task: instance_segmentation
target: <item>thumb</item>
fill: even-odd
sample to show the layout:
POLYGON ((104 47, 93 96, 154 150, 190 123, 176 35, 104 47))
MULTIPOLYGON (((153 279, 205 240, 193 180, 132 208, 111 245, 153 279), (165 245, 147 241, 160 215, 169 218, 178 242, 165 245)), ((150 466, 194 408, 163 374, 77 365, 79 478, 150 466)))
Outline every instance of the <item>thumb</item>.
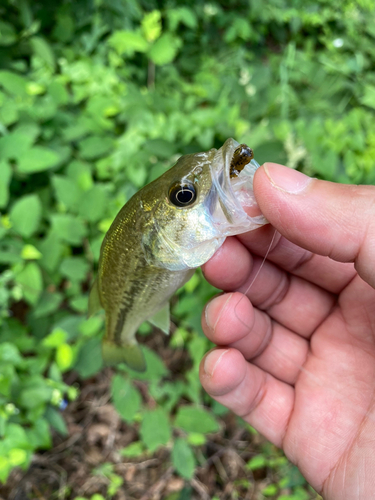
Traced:
POLYGON ((267 219, 281 234, 294 243, 319 255, 324 255, 341 262, 354 262, 358 274, 375 289, 375 186, 365 186, 344 185, 310 178, 302 173, 274 163, 266 163, 257 172, 254 179, 254 191, 259 207, 267 219))

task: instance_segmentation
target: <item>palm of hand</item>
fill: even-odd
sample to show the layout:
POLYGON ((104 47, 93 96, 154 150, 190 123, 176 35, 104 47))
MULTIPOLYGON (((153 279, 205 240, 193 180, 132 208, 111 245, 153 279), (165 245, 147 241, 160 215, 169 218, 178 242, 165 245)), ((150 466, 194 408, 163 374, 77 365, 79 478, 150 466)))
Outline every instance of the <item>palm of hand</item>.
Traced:
POLYGON ((211 302, 202 322, 205 332, 214 343, 235 349, 218 349, 202 363, 201 378, 202 384, 211 395, 240 415, 275 444, 282 447, 289 459, 297 465, 313 487, 328 499, 348 500, 370 498, 375 490, 375 475, 368 481, 375 468, 373 440, 375 436, 375 290, 358 276, 352 264, 343 264, 312 254, 281 238, 268 257, 277 265, 266 262, 252 286, 247 290, 262 259, 256 258, 252 261, 248 249, 263 255, 270 239, 270 227, 258 231, 261 236, 250 233, 239 238, 228 239, 223 247, 205 267, 205 275, 210 282, 228 292, 236 290, 246 292, 255 309, 246 298, 240 300, 238 293, 222 295, 211 302))

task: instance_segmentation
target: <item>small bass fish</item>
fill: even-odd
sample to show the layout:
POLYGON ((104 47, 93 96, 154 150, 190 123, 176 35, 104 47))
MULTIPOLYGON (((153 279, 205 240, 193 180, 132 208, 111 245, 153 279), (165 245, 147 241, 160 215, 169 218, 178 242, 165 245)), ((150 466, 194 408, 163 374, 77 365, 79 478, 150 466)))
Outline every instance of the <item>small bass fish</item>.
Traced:
POLYGON ((257 209, 252 190, 253 176, 259 166, 253 159, 253 151, 248 147, 229 138, 220 149, 182 156, 173 167, 134 195, 119 212, 107 233, 102 244, 97 277, 92 287, 89 300, 89 315, 104 307, 106 319, 106 330, 102 346, 103 358, 106 363, 113 364, 124 362, 135 371, 145 371, 145 358, 134 336, 141 323, 148 319, 169 332, 169 300, 176 290, 189 280, 196 268, 208 261, 229 235, 239 234, 259 227, 267 222, 257 209))

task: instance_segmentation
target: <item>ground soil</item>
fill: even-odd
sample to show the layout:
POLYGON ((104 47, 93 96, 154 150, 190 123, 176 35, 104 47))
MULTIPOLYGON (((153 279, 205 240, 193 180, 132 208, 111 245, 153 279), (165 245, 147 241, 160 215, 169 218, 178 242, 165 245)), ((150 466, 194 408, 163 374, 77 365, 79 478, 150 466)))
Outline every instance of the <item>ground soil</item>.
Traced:
MULTIPOLYGON (((109 368, 82 382, 75 373, 69 373, 67 383, 80 385, 80 394, 76 401, 71 402, 63 412, 69 433, 67 439, 55 434, 52 449, 36 454, 28 471, 14 470, 6 485, 0 488, 0 500, 73 500, 77 497, 89 499, 95 494, 101 494, 107 500, 213 500, 258 500, 266 498, 261 492, 269 484, 279 482, 283 474, 281 469, 264 466, 252 472, 246 465, 249 460, 260 453, 280 458, 281 453, 257 434, 252 432, 231 413, 220 416, 221 428, 219 432, 208 436, 207 443, 195 449, 199 464, 193 479, 188 481, 180 477, 171 466, 169 445, 151 454, 147 453, 132 460, 121 455, 120 450, 139 439, 137 424, 130 425, 121 420, 110 400, 110 383, 112 372, 109 368), (121 479, 122 484, 113 495, 113 475, 121 479)), ((153 336, 152 348, 165 349, 163 357, 169 369, 173 369, 173 365, 181 367, 182 360, 175 364, 176 350, 168 349, 162 334, 153 336)), ((134 381, 148 405, 148 391, 145 382, 134 381)), ((315 494, 306 492, 306 499, 321 498, 315 494)), ((282 493, 290 494, 291 490, 285 487, 282 493)), ((266 496, 271 499, 279 498, 280 489, 277 496, 266 496)))

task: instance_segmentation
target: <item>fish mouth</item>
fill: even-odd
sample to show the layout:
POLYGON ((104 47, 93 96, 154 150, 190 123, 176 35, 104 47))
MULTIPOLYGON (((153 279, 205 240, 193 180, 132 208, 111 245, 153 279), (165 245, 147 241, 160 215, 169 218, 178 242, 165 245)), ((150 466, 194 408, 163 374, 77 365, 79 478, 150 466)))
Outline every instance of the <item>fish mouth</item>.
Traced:
POLYGON ((221 236, 228 236, 245 232, 255 229, 267 223, 267 221, 261 213, 256 201, 253 190, 253 180, 255 172, 261 166, 252 158, 252 153, 245 161, 246 164, 241 166, 241 171, 236 171, 233 175, 233 163, 235 152, 238 153, 238 149, 241 145, 248 154, 250 150, 246 145, 242 145, 230 137, 216 153, 213 161, 211 165, 212 185, 212 193, 210 210, 213 223, 221 236))

